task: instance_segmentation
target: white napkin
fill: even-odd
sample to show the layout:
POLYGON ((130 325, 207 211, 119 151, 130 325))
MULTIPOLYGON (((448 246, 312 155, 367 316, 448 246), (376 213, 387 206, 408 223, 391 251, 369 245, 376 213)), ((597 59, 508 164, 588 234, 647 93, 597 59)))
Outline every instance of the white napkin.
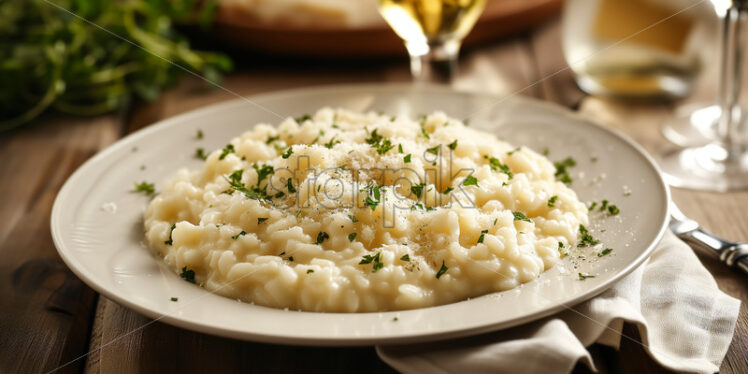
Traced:
POLYGON ((662 366, 679 371, 710 373, 717 372, 731 342, 739 310, 740 301, 721 292, 713 278, 687 245, 668 232, 647 261, 637 269, 601 295, 560 313, 532 323, 505 330, 478 336, 426 344, 377 347, 377 352, 382 359, 394 368, 404 373, 480 373, 484 372, 559 373, 570 372, 579 360, 596 370, 586 347, 596 342, 617 348, 622 339, 631 339, 620 334, 624 321, 637 324, 645 350, 662 366))

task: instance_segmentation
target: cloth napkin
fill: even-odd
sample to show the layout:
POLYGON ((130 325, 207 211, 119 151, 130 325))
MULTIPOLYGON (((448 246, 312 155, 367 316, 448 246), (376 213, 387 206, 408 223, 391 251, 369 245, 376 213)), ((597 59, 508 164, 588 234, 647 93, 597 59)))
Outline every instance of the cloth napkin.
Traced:
POLYGON ((570 372, 580 360, 594 370, 595 366, 586 347, 596 342, 617 348, 622 340, 631 338, 620 336, 624 321, 637 324, 644 347, 651 357, 665 367, 678 371, 705 373, 717 372, 731 342, 741 302, 720 291, 715 281, 688 246, 669 231, 645 263, 604 293, 573 308, 535 322, 509 329, 478 336, 425 344, 376 347, 378 355, 392 367, 404 373, 563 373, 570 372))

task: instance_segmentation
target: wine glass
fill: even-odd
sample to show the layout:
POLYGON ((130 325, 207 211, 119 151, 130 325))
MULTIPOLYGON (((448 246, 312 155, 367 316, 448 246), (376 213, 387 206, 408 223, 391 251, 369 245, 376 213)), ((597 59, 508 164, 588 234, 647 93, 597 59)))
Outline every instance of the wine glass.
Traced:
POLYGON ((746 132, 746 122, 745 113, 739 103, 742 74, 741 67, 744 41, 742 37, 748 14, 746 10, 748 0, 711 0, 722 20, 721 33, 721 42, 719 92, 716 106, 701 108, 697 111, 679 116, 689 122, 678 127, 672 123, 665 127, 666 136, 669 126, 673 132, 669 138, 679 130, 691 125, 697 140, 703 141, 702 145, 694 145, 659 155, 658 160, 668 182, 673 186, 704 190, 721 191, 748 189, 748 144, 743 137, 746 132))
POLYGON ((437 71, 441 70, 447 78, 451 77, 456 69, 457 59, 462 41, 475 24, 486 5, 486 0, 378 0, 378 6, 379 12, 398 35, 404 40, 410 59, 410 66, 412 75, 416 81, 425 81, 435 79, 437 71), (440 66, 444 69, 435 69, 440 66))

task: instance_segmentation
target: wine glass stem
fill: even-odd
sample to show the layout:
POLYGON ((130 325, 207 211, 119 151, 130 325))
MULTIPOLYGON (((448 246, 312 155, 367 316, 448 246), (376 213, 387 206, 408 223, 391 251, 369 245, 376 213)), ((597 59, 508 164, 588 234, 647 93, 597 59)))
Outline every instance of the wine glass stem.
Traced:
POLYGON ((411 73, 416 82, 427 82, 431 81, 440 82, 449 82, 456 73, 457 67, 457 62, 461 41, 457 40, 450 40, 442 42, 405 42, 410 58, 411 73))
POLYGON ((741 65, 742 57, 741 29, 745 24, 746 13, 743 4, 739 2, 733 2, 731 7, 727 11, 722 20, 722 30, 721 63, 718 98, 718 104, 721 110, 721 114, 717 127, 717 131, 722 144, 727 152, 727 162, 740 156, 739 130, 743 119, 739 103, 741 87, 742 71, 741 65))

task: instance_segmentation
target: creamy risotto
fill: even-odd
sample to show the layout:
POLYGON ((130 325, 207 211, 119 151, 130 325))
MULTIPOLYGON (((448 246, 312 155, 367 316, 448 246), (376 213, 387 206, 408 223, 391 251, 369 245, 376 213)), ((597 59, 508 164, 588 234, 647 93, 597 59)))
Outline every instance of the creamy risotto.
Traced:
POLYGON ((438 112, 416 119, 325 108, 310 116, 286 119, 277 127, 262 123, 208 155, 200 170, 182 170, 159 186, 160 193, 152 200, 145 214, 146 237, 151 246, 177 274, 218 294, 266 306, 322 312, 373 312, 440 305, 511 288, 534 279, 558 262, 562 251, 576 241, 578 226, 588 224, 587 210, 569 187, 554 179, 555 167, 543 156, 525 147, 517 148, 438 112))

